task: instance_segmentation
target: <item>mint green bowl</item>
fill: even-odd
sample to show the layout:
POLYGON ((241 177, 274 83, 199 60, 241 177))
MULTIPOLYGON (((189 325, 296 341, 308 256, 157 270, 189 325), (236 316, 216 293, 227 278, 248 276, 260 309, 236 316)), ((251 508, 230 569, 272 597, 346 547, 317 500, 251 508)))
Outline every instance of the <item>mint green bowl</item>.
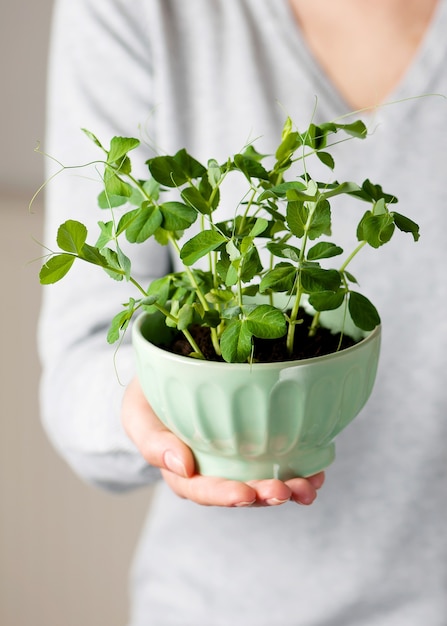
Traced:
MULTIPOLYGON (((334 437, 356 417, 370 396, 376 375, 380 348, 380 325, 355 346, 331 355, 303 360, 268 364, 233 364, 202 361, 173 354, 156 346, 153 342, 160 342, 168 329, 158 315, 142 314, 133 325, 133 343, 136 356, 137 372, 144 394, 159 418, 193 450, 198 470, 201 474, 245 481, 263 478, 277 478, 284 480, 297 476, 309 476, 329 466, 335 457, 334 437)), ((334 312, 325 315, 330 319, 334 312)))

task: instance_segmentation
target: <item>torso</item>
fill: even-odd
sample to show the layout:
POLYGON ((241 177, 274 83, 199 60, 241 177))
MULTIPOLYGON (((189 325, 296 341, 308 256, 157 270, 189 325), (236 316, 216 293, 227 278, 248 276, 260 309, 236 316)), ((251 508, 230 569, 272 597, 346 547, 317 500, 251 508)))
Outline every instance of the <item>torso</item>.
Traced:
POLYGON ((339 0, 335 3, 330 0, 289 0, 304 37, 312 53, 347 103, 354 109, 360 109, 381 104, 398 84, 412 60, 427 30, 436 7, 438 0, 357 0, 339 0))

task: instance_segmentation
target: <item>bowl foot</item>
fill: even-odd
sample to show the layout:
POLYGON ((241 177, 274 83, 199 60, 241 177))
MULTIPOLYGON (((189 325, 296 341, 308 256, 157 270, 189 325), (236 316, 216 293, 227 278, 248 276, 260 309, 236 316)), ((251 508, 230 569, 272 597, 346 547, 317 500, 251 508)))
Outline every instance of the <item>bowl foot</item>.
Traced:
POLYGON ((304 477, 313 475, 327 468, 333 461, 335 457, 335 443, 322 447, 292 452, 287 455, 276 457, 272 455, 254 458, 240 456, 224 456, 201 451, 194 451, 198 472, 203 475, 223 477, 232 480, 246 481, 251 480, 277 478, 284 481, 296 477, 304 477))

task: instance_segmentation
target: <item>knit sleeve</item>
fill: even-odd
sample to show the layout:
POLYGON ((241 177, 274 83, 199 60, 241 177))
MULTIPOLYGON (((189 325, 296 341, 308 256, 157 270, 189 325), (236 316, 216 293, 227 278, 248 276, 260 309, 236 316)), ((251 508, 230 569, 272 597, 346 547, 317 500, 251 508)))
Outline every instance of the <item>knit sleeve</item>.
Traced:
MULTIPOLYGON (((139 0, 59 0, 56 4, 53 22, 48 81, 47 136, 43 150, 53 158, 47 160, 49 181, 45 190, 46 204, 45 247, 55 250, 57 226, 69 218, 86 223, 89 233, 87 241, 94 244, 97 237, 97 221, 108 220, 97 206, 96 198, 100 189, 99 166, 93 163, 102 157, 97 148, 81 131, 81 127, 90 129, 107 145, 113 135, 138 136, 143 142, 141 164, 151 155, 149 146, 155 139, 154 87, 151 48, 145 22, 147 15, 139 0), (53 177, 61 164, 68 168, 53 177), (89 162, 94 164, 87 168, 76 167, 89 162)), ((42 368, 41 393, 41 411, 44 427, 57 450, 84 480, 106 488, 120 490, 144 484, 159 476, 157 469, 148 467, 123 431, 120 421, 120 407, 125 386, 134 374, 133 354, 128 336, 118 350, 107 344, 106 335, 111 318, 133 294, 126 281, 116 282, 100 269, 76 260, 70 274, 59 283, 44 287, 38 339, 42 368)), ((144 284, 168 270, 169 258, 167 248, 146 244, 133 255, 133 273, 144 284)))

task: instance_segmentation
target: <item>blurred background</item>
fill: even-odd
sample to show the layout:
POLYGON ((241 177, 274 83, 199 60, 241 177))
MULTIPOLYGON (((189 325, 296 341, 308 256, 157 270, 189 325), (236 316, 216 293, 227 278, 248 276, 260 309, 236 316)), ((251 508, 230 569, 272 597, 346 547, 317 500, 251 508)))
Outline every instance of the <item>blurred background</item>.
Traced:
POLYGON ((31 262, 39 257, 43 215, 42 198, 34 205, 31 215, 28 209, 30 199, 43 180, 43 158, 34 152, 37 142, 43 139, 47 49, 53 1, 49 0, 1 0, 0 39, 0 118, 2 146, 0 160, 0 265, 2 272, 0 319, 1 336, 0 384, 0 626, 125 626, 127 611, 127 578, 133 551, 150 497, 150 490, 116 496, 103 493, 81 483, 57 456, 47 441, 40 425, 38 403, 39 366, 36 351, 36 328, 40 295, 38 279, 39 262, 31 262))

